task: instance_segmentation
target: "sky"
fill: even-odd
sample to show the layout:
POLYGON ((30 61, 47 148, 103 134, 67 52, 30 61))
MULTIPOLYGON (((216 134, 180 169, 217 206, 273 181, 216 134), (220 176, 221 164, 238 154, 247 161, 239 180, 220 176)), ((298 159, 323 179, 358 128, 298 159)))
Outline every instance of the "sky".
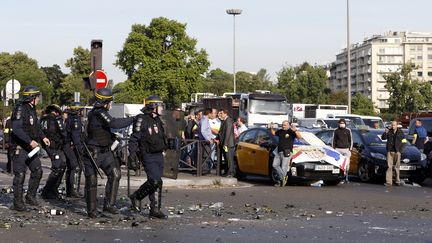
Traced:
MULTIPOLYGON (((187 34, 198 41, 197 48, 204 48, 208 54, 212 69, 220 68, 232 74, 233 56, 233 17, 226 14, 226 9, 233 8, 243 9, 243 13, 236 17, 236 61, 237 71, 257 72, 261 68, 265 68, 274 80, 283 66, 300 64, 306 61, 312 64, 328 64, 335 60, 335 55, 346 46, 346 0, 185 0, 166 0, 162 1, 134 0, 115 1, 83 0, 64 1, 58 0, 0 0, 0 52, 10 52, 22 51, 38 61, 40 66, 60 65, 65 73, 70 72, 64 65, 65 61, 72 56, 74 48, 78 46, 89 48, 91 39, 103 39, 103 68, 115 83, 124 81, 126 77, 123 72, 114 65, 117 52, 120 51, 132 25, 136 23, 148 25, 152 18, 163 16, 187 24, 187 34)), ((361 42, 365 37, 390 31, 403 31, 432 32, 431 18, 432 0, 350 0, 351 42, 361 42)))

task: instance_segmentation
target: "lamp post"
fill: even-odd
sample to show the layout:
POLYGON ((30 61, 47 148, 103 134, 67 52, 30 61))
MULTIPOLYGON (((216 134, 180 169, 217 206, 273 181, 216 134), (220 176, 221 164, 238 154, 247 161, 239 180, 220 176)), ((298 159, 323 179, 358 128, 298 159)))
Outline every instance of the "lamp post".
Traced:
POLYGON ((348 97, 348 113, 351 114, 351 69, 351 60, 350 62, 351 55, 350 50, 351 52, 350 39, 350 17, 349 12, 350 14, 349 7, 349 0, 347 0, 347 5, 346 3, 347 11, 347 36, 347 80, 348 86, 347 84, 348 90, 347 89, 348 97))
POLYGON ((236 15, 240 15, 242 12, 242 10, 240 9, 228 9, 227 8, 226 13, 233 16, 233 92, 236 93, 236 74, 235 57, 235 17, 236 15))

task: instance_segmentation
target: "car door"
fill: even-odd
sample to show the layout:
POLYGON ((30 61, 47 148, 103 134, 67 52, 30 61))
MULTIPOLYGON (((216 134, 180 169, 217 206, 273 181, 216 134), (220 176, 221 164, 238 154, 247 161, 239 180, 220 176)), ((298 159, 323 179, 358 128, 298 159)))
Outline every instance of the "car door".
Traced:
POLYGON ((238 142, 236 153, 237 161, 240 171, 244 173, 252 173, 251 170, 252 166, 254 163, 254 158, 255 150, 258 146, 255 144, 257 129, 251 129, 242 133, 242 134, 239 139, 239 144, 238 142))
POLYGON ((270 133, 266 130, 258 130, 256 137, 255 144, 257 145, 256 149, 251 153, 254 154, 254 160, 253 166, 251 163, 251 170, 253 174, 264 175, 269 175, 269 154, 270 152, 268 146, 264 147, 260 145, 265 144, 267 144, 272 143, 272 139, 270 133))
MULTIPOLYGON (((351 152, 350 164, 349 173, 357 175, 358 173, 358 168, 361 157, 361 153, 356 146, 354 146, 351 152)), ((352 131, 353 143, 358 145, 358 147, 363 146, 365 146, 364 145, 360 136, 358 132, 352 131)))

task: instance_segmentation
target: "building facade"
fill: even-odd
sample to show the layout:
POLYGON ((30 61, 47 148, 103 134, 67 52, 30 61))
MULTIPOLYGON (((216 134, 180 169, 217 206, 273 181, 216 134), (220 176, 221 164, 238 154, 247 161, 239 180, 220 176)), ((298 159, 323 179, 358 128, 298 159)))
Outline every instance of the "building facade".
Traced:
MULTIPOLYGON (((412 77, 424 81, 432 82, 432 33, 404 32, 390 32, 384 35, 375 35, 370 38, 365 39, 362 43, 353 44, 351 48, 351 90, 353 95, 357 93, 363 94, 372 100, 376 108, 381 109, 388 108, 388 102, 389 94, 385 86, 386 82, 384 78, 385 75, 399 70, 404 64, 409 63, 414 64, 416 68, 412 73, 412 77)), ((336 61, 331 64, 330 69, 330 77, 328 82, 328 86, 333 92, 342 91, 347 91, 348 86, 347 67, 347 50, 343 49, 340 53, 336 55, 336 61)))

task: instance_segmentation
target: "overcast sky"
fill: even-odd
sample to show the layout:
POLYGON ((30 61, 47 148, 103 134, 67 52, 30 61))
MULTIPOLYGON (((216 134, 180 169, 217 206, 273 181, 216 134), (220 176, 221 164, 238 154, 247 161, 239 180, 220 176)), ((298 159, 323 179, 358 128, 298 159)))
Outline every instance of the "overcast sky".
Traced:
MULTIPOLYGON (((39 61, 39 66, 50 66, 58 63, 66 72, 70 72, 64 66, 65 60, 72 56, 73 48, 80 46, 89 48, 91 39, 99 38, 104 40, 103 66, 109 77, 117 83, 125 80, 125 75, 113 65, 117 52, 121 49, 133 23, 149 24, 152 18, 163 16, 187 24, 187 33, 198 40, 198 47, 206 49, 212 68, 219 68, 232 73, 232 17, 227 15, 225 10, 229 8, 241 8, 244 12, 236 18, 237 56, 237 70, 255 72, 262 68, 266 68, 274 80, 277 72, 285 65, 294 65, 307 61, 313 64, 327 64, 334 60, 336 55, 346 44, 346 0, 213 0, 166 0, 162 1, 128 0, 119 1, 111 0, 73 0, 68 1, 54 0, 0 0, 0 52, 22 51, 39 61)), ((364 37, 389 31, 407 31, 432 32, 431 18, 432 0, 351 0, 351 42, 363 41, 364 37)))

